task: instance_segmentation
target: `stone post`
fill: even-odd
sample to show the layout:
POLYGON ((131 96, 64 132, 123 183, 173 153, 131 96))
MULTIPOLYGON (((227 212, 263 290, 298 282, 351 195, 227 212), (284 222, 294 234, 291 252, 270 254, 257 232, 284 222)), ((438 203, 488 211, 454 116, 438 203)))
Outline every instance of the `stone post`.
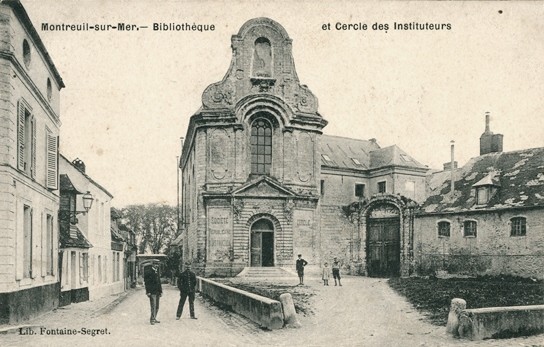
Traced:
POLYGON ((455 336, 458 336, 459 320, 459 315, 462 311, 466 309, 466 301, 463 299, 457 298, 452 299, 446 327, 446 332, 455 336))
POLYGON ((282 305, 284 317, 285 326, 292 328, 299 328, 302 326, 298 320, 293 300, 291 294, 285 293, 280 295, 280 301, 282 305))

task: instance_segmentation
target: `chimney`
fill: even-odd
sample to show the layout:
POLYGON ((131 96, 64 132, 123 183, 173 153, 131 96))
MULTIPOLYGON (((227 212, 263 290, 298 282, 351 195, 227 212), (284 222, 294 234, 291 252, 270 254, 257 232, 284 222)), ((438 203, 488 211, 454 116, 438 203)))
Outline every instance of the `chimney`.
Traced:
MULTIPOLYGON (((452 162, 451 164, 451 162, 447 162, 443 164, 443 171, 447 171, 451 169, 452 162)), ((454 161, 453 166, 454 169, 457 169, 458 167, 458 162, 456 161, 454 161)))
POLYGON ((453 139, 451 142, 451 161, 450 165, 451 179, 451 195, 453 196, 455 188, 454 187, 454 170, 456 167, 456 163, 454 159, 454 145, 455 143, 453 139))
POLYGON ((488 134, 490 133, 490 112, 486 112, 485 115, 485 133, 488 134))
POLYGON ((486 112, 485 116, 486 122, 485 129, 484 133, 480 136, 480 155, 491 153, 499 153, 503 151, 503 134, 494 134, 490 129, 490 113, 486 112))
POLYGON ((76 159, 72 161, 72 165, 77 168, 80 172, 85 173, 85 165, 83 161, 81 159, 77 158, 76 159))

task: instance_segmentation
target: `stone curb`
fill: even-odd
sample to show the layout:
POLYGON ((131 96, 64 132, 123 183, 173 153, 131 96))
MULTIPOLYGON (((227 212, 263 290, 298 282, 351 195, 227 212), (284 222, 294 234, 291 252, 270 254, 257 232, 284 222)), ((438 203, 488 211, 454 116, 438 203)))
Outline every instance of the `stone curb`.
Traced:
MULTIPOLYGON (((117 298, 112 301, 106 303, 100 307, 92 311, 92 315, 93 317, 101 315, 109 312, 112 310, 123 301, 131 294, 138 290, 131 289, 119 294, 117 298)), ((18 333, 20 329, 31 328, 39 328, 43 325, 33 324, 20 324, 22 325, 8 326, 0 327, 0 335, 10 334, 14 333, 18 333)), ((52 312, 52 311, 45 313, 48 314, 52 312)))
POLYGON ((94 317, 95 316, 101 315, 109 312, 112 310, 123 301, 131 294, 137 291, 138 290, 128 290, 118 295, 119 296, 112 301, 93 311, 91 315, 94 317))

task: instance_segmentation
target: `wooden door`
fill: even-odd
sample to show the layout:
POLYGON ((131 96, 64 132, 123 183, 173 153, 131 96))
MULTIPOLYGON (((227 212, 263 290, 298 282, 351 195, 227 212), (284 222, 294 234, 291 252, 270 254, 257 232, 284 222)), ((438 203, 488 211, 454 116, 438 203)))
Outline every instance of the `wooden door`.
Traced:
POLYGON ((367 268, 369 276, 374 277, 385 277, 398 276, 400 272, 400 223, 399 218, 388 218, 386 219, 369 219, 367 223, 367 268))
POLYGON ((255 266, 259 267, 262 266, 262 233, 258 232, 252 232, 251 235, 251 266, 255 266))

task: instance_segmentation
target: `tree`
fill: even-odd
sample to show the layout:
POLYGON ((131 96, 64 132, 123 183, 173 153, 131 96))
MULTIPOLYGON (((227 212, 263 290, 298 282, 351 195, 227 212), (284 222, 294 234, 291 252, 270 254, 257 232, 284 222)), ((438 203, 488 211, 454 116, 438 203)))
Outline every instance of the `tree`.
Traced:
POLYGON ((149 204, 145 205, 132 205, 125 207, 120 211, 126 225, 131 228, 136 232, 139 249, 139 253, 142 254, 149 250, 154 254, 164 252, 174 238, 176 237, 177 209, 171 206, 163 204, 149 204))

